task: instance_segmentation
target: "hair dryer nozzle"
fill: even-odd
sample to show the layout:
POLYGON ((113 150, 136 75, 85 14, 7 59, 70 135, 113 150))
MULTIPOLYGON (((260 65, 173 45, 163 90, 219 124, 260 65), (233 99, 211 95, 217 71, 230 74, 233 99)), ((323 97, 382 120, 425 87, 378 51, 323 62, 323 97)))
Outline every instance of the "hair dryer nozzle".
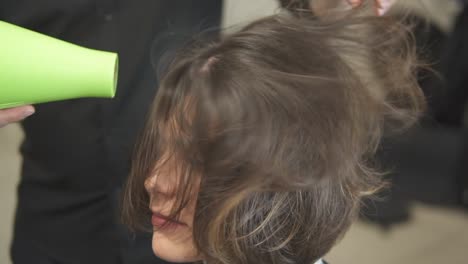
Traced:
POLYGON ((0 21, 0 36, 2 40, 0 46, 0 109, 23 105, 87 97, 104 97, 111 98, 115 96, 118 76, 118 57, 116 53, 95 50, 82 47, 35 32, 4 22, 0 21))

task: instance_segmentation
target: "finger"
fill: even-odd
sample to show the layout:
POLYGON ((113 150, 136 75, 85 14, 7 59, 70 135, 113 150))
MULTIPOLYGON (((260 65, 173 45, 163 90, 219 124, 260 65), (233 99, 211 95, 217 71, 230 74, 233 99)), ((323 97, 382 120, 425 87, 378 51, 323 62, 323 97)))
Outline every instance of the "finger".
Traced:
POLYGON ((385 14, 393 5, 395 2, 395 0, 376 0, 378 8, 377 9, 377 14, 381 16, 385 14))
MULTIPOLYGON (((395 2, 395 0, 374 0, 375 5, 372 7, 376 10, 375 11, 376 14, 381 16, 385 14, 391 7, 395 2)), ((362 5, 363 1, 364 0, 346 0, 351 6, 352 8, 356 8, 362 5)))
POLYGON ((24 106, 7 109, 0 110, 0 127, 2 127, 8 124, 20 121, 29 116, 33 114, 34 114, 35 111, 33 106, 27 105, 29 106, 24 106))
POLYGON ((353 8, 359 7, 362 3, 363 0, 346 0, 351 6, 353 8))

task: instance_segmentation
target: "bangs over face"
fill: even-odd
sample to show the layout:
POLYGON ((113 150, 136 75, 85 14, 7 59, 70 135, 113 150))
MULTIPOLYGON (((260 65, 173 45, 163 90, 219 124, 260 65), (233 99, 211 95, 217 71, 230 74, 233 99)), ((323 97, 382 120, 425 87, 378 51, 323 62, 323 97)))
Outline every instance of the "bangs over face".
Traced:
POLYGON ((415 78, 415 56, 405 28, 391 19, 350 15, 345 18, 316 19, 276 15, 253 23, 242 30, 219 41, 183 53, 174 62, 162 82, 145 128, 136 149, 131 174, 127 184, 124 202, 124 220, 132 227, 146 227, 149 221, 148 196, 143 188, 145 179, 170 165, 171 175, 177 178, 176 197, 171 216, 174 220, 188 203, 192 192, 198 191, 193 231, 195 245, 209 263, 311 263, 324 256, 349 226, 357 212, 362 197, 373 193, 382 185, 371 161, 385 127, 399 128, 412 124, 425 105, 415 78))

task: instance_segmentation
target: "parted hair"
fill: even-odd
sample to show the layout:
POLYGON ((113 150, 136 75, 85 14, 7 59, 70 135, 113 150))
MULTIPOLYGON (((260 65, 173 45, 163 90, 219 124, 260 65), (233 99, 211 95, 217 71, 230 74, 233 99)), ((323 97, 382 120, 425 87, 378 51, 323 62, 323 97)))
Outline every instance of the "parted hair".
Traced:
POLYGON ((333 13, 318 17, 303 10, 299 13, 283 12, 252 22, 237 32, 207 43, 198 43, 183 49, 170 66, 162 81, 136 149, 123 203, 123 219, 131 228, 145 228, 150 220, 149 198, 144 188, 144 181, 171 159, 177 165, 172 174, 177 178, 176 200, 171 217, 175 218, 187 204, 194 190, 198 190, 193 229, 194 242, 208 264, 311 264, 325 255, 347 230, 358 212, 362 199, 373 194, 382 187, 381 174, 374 164, 373 157, 382 137, 389 131, 398 131, 413 124, 426 106, 415 76, 419 66, 412 37, 409 28, 393 18, 367 15, 365 3, 361 8, 333 13))

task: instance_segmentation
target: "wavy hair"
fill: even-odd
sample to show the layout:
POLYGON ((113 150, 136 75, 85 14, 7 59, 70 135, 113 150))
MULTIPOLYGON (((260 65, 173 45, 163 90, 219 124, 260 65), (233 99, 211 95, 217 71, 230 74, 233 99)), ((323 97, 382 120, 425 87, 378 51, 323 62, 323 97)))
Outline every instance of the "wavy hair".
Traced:
POLYGON ((379 170, 373 164, 373 157, 383 135, 388 131, 399 130, 413 125, 426 105, 415 75, 418 68, 415 47, 408 27, 392 18, 368 15, 364 4, 360 9, 330 14, 319 18, 302 10, 297 16, 284 12, 255 21, 236 33, 222 37, 219 41, 195 45, 183 50, 171 65, 162 82, 135 152, 131 173, 126 186, 123 208, 124 221, 133 228, 145 227, 149 220, 148 197, 144 188, 144 180, 170 160, 176 161, 178 184, 172 217, 176 218, 187 203, 193 190, 198 190, 194 224, 194 242, 209 264, 255 263, 260 264, 300 264, 311 263, 324 256, 349 227, 357 214, 362 198, 373 194, 382 187, 379 170))

